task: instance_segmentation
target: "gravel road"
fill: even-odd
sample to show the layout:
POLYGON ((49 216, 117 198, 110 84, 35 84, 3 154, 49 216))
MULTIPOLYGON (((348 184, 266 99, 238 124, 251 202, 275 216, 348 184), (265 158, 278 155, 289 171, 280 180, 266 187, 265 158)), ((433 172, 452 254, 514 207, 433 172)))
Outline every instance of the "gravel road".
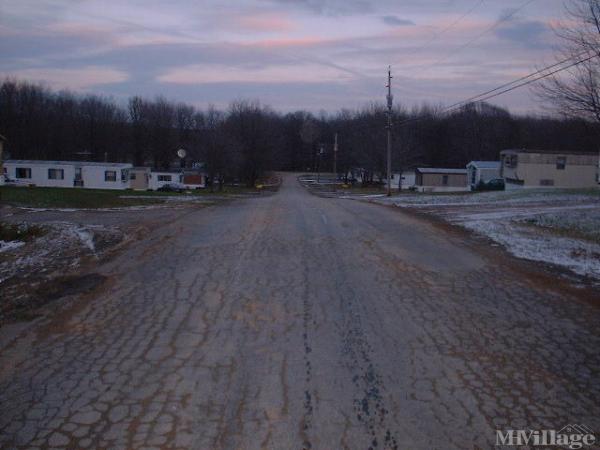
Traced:
POLYGON ((600 432, 600 308, 583 294, 541 270, 514 259, 463 234, 385 206, 312 196, 289 174, 276 196, 235 201, 182 214, 164 226, 149 230, 147 236, 94 270, 107 279, 99 289, 63 306, 53 319, 0 328, 0 448, 55 448, 308 449, 486 449, 495 445, 496 429, 557 429, 574 422, 600 432))

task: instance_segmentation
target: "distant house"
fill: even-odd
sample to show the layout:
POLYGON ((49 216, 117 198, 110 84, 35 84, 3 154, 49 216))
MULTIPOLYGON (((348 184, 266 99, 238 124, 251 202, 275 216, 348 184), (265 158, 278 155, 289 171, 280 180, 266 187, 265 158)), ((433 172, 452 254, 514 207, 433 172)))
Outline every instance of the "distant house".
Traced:
POLYGON ((445 192, 464 191, 468 190, 467 183, 467 169, 426 168, 417 168, 415 172, 415 186, 417 191, 424 192, 445 192))
MULTIPOLYGON (((407 189, 415 185, 415 170, 407 170, 400 172, 393 172, 391 175, 391 183, 392 189, 399 189, 399 181, 401 176, 401 185, 402 189, 407 189)), ((387 179, 384 178, 384 184, 387 185, 387 179)))
POLYGON ((468 183, 471 189, 475 189, 480 182, 484 182, 485 183, 493 179, 500 178, 501 161, 472 161, 467 164, 467 177, 468 183))
POLYGON ((4 164, 4 175, 5 181, 24 185, 48 187, 80 187, 96 189, 128 189, 130 185, 129 172, 133 164, 125 163, 91 162, 75 161, 14 160, 6 160, 4 164))
POLYGON ((402 176, 401 185, 402 189, 404 189, 409 188, 414 186, 416 181, 416 171, 414 170, 406 170, 401 172, 401 178, 402 176))
POLYGON ((164 171, 152 170, 149 175, 148 182, 148 189, 152 190, 156 190, 167 184, 183 184, 183 175, 182 171, 164 171))
POLYGON ((133 167, 130 171, 130 185, 131 189, 138 190, 147 190, 149 187, 149 179, 151 171, 151 167, 133 167))
POLYGON ((521 149, 509 149, 501 152, 501 175, 505 180, 506 188, 539 187, 584 188, 598 186, 599 156, 595 154, 582 152, 552 151, 521 149))
POLYGON ((183 170, 183 179, 182 184, 184 184, 186 188, 191 189, 201 189, 206 187, 207 174, 205 170, 200 166, 191 168, 187 168, 183 170))

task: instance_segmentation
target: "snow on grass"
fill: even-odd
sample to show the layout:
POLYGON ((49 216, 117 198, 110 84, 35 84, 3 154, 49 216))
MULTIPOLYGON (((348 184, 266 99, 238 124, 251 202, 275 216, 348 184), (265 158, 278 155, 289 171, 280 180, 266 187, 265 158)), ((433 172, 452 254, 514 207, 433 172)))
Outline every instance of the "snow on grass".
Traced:
POLYGON ((480 219, 460 221, 455 222, 466 228, 488 237, 502 245, 511 253, 520 258, 550 263, 567 268, 578 274, 600 279, 600 245, 594 243, 572 238, 559 236, 553 233, 542 230, 525 227, 513 221, 499 221, 494 218, 480 219))
POLYGON ((574 211, 570 211, 559 208, 554 212, 546 212, 542 214, 530 215, 521 220, 524 223, 556 231, 569 235, 574 235, 600 244, 600 208, 592 207, 593 208, 581 209, 574 211))
POLYGON ((506 248, 512 254, 520 258, 550 263, 567 268, 575 273, 600 280, 600 190, 522 189, 524 190, 460 194, 402 194, 389 198, 380 198, 369 200, 378 203, 409 208, 417 208, 487 237, 506 248))
POLYGON ((497 205, 502 204, 506 206, 524 204, 550 204, 558 202, 563 202, 571 204, 592 202, 600 206, 600 190, 575 190, 553 189, 522 189, 520 190, 497 191, 476 193, 448 194, 444 193, 436 194, 401 194, 381 199, 382 203, 400 206, 451 206, 474 205, 497 205))
POLYGON ((44 226, 47 231, 46 234, 31 241, 23 244, 4 254, 9 256, 4 257, 0 263, 0 289, 3 282, 12 277, 37 273, 41 275, 55 271, 62 271, 66 268, 76 267, 80 262, 82 257, 89 256, 98 257, 99 244, 101 249, 121 240, 123 234, 115 227, 107 227, 99 225, 88 225, 84 226, 69 222, 47 222, 44 226))
POLYGON ((91 231, 81 227, 82 228, 76 228, 72 230, 79 239, 83 245, 89 249, 93 253, 95 253, 95 245, 93 239, 93 234, 91 231))
POLYGON ((0 253, 12 250, 20 247, 26 244, 22 241, 4 241, 0 240, 0 253))

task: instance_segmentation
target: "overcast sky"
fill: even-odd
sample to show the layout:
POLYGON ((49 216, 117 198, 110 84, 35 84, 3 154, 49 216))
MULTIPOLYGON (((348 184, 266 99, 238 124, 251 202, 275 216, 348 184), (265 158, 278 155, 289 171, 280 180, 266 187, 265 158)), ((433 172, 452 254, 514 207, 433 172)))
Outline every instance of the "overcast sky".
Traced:
MULTIPOLYGON (((384 101, 387 65, 393 66, 395 99, 409 106, 424 102, 449 104, 507 82, 551 62, 556 39, 550 27, 563 17, 563 0, 249 0, 229 1, 205 0, 0 0, 0 75, 43 82, 51 88, 106 95, 121 101, 132 95, 151 97, 158 95, 203 107, 209 104, 225 107, 231 100, 241 98, 258 99, 280 111, 301 109, 333 111, 343 108, 358 108, 372 101, 384 101)), ((493 100, 517 113, 540 110, 527 88, 493 100)))

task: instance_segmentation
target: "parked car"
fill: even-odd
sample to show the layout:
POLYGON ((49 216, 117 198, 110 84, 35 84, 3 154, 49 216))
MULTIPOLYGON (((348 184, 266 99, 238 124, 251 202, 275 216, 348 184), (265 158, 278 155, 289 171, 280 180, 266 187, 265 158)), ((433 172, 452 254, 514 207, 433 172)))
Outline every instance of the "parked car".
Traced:
POLYGON ((177 183, 170 183, 162 186, 157 189, 157 191, 166 192, 176 192, 180 193, 185 191, 186 187, 184 185, 177 183))
POLYGON ((496 179, 489 180, 488 182, 484 184, 484 189, 487 190, 505 190, 505 184, 504 179, 500 178, 496 178, 496 179))

